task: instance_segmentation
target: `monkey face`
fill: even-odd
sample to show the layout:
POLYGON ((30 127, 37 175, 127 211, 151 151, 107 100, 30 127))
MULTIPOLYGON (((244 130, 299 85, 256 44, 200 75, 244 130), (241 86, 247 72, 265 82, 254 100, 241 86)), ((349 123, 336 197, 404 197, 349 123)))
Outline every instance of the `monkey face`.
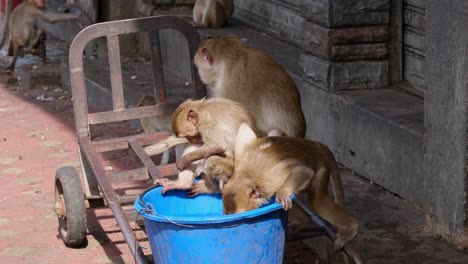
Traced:
POLYGON ((42 8, 44 7, 44 0, 36 0, 34 1, 37 7, 42 8))
POLYGON ((256 191, 255 187, 252 182, 247 179, 237 178, 232 178, 224 187, 222 191, 223 205, 223 209, 225 214, 241 213, 246 211, 253 210, 259 207, 259 203, 257 201, 258 192, 256 191))

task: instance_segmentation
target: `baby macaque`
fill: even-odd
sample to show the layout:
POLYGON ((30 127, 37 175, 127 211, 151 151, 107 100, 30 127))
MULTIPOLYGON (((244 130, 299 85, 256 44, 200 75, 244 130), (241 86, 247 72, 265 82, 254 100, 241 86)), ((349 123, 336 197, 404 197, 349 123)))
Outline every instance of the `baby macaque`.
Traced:
POLYGON ((222 27, 226 25, 233 14, 234 8, 233 0, 196 0, 193 10, 193 23, 195 27, 222 27))
MULTIPOLYGON (((178 180, 174 181, 163 179, 157 181, 154 183, 164 186, 161 192, 164 194, 169 190, 174 190, 172 189, 181 190, 185 190, 190 189, 196 176, 200 176, 204 171, 204 167, 205 159, 199 159, 201 160, 194 161, 186 168, 178 174, 178 180)), ((198 149, 200 146, 190 145, 183 151, 182 157, 185 155, 198 149)))
POLYGON ((301 108, 300 95, 294 82, 286 71, 269 55, 259 50, 247 46, 237 36, 223 36, 209 37, 201 42, 194 56, 194 62, 197 67, 202 82, 206 84, 211 91, 213 97, 218 97, 230 99, 244 106, 253 116, 258 130, 264 135, 271 131, 279 131, 288 136, 304 138, 306 129, 305 119, 301 108))
MULTIPOLYGON (((201 180, 193 186, 192 195, 208 192, 220 192, 225 182, 229 179, 233 172, 234 162, 234 148, 236 136, 239 128, 242 123, 246 123, 253 127, 254 124, 252 118, 245 108, 235 102, 222 98, 213 98, 209 99, 203 99, 194 101, 188 100, 181 104, 174 112, 172 118, 172 125, 173 131, 177 137, 184 137, 191 144, 199 148, 182 156, 176 163, 177 167, 182 171, 191 166, 192 162, 202 159, 207 159, 203 162, 206 179, 201 180)), ((188 189, 192 188, 190 181, 183 180, 184 185, 181 182, 165 187, 165 192, 175 186, 179 189, 188 189)))
MULTIPOLYGON (((280 203, 285 210, 289 210, 292 206, 290 196, 301 191, 307 194, 310 208, 337 228, 335 243, 336 247, 340 249, 357 235, 358 222, 344 207, 331 199, 328 193, 328 184, 330 180, 335 197, 341 185, 341 181, 337 164, 330 150, 324 144, 299 138, 285 137, 271 137, 257 138, 253 130, 246 124, 242 124, 238 133, 235 148, 235 167, 234 174, 222 190, 224 208, 225 214, 239 213, 257 208, 268 201, 272 196, 276 195, 276 201, 280 203)), ((343 197, 338 197, 338 201, 342 202, 343 197)))
MULTIPOLYGON (((8 69, 13 71, 15 67, 16 61, 19 55, 20 49, 28 52, 37 53, 36 49, 38 49, 37 45, 40 43, 40 38, 43 37, 43 31, 40 27, 39 22, 42 21, 53 23, 64 20, 76 19, 81 16, 81 13, 63 13, 47 12, 43 10, 44 6, 44 0, 26 0, 15 8, 12 12, 9 19, 9 27, 13 52, 13 59, 8 69)), ((41 56, 44 61, 45 58, 45 47, 42 47, 41 56)))

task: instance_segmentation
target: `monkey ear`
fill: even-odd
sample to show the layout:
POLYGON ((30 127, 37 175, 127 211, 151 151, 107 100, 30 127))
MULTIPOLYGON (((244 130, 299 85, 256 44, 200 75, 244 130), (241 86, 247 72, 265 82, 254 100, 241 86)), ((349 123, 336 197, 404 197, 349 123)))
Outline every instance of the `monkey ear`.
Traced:
POLYGON ((191 124, 195 126, 196 125, 198 124, 198 119, 199 121, 198 115, 194 110, 190 110, 187 115, 187 121, 191 123, 191 124))
POLYGON ((255 133, 251 127, 246 123, 242 123, 238 131, 236 139, 235 148, 235 156, 241 156, 244 151, 246 146, 254 141, 257 137, 255 133))
POLYGON ((211 52, 206 48, 202 48, 200 52, 201 52, 205 61, 206 61, 211 65, 213 64, 213 60, 214 60, 211 52))

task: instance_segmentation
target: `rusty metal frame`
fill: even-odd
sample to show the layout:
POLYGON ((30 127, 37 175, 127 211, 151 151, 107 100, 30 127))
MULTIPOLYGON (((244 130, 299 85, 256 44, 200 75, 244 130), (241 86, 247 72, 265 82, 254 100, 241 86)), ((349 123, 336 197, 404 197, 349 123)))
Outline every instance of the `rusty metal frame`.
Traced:
MULTIPOLYGON (((199 34, 193 26, 181 18, 170 16, 157 16, 100 23, 89 26, 77 34, 70 46, 69 63, 75 121, 83 169, 98 185, 108 206, 112 211, 116 219, 133 256, 138 264, 148 263, 138 243, 127 218, 122 208, 121 201, 125 201, 129 198, 117 195, 111 183, 151 177, 155 179, 165 176, 177 174, 178 171, 174 164, 156 166, 144 151, 142 146, 168 138, 169 134, 164 132, 148 135, 144 134, 99 141, 92 141, 90 137, 90 125, 121 121, 167 114, 171 114, 177 105, 175 104, 167 103, 159 39, 159 30, 168 28, 178 30, 186 37, 189 49, 192 81, 189 87, 192 89, 192 98, 197 99, 206 97, 206 89, 202 84, 193 66, 193 56, 200 41, 199 34), (127 109, 124 106, 122 75, 120 52, 119 35, 137 32, 148 32, 150 41, 154 88, 158 101, 158 105, 127 109), (111 79, 112 103, 113 107, 112 111, 88 113, 86 89, 82 55, 87 44, 98 37, 107 37, 109 68, 111 79), (137 155, 145 167, 128 171, 110 173, 105 171, 104 166, 99 161, 99 153, 114 150, 131 148, 137 155)), ((90 199, 97 197, 86 197, 90 199)))

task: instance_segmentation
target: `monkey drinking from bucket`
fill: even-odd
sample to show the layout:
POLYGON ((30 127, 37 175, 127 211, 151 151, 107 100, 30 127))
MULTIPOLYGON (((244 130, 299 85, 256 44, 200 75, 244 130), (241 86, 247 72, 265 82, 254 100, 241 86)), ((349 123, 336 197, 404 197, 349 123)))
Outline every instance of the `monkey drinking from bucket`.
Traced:
MULTIPOLYGON (((26 0, 15 8, 12 12, 9 19, 9 27, 11 39, 11 43, 13 50, 13 58, 11 63, 8 67, 8 69, 14 71, 15 65, 21 49, 28 52, 37 53, 40 38, 43 37, 44 32, 41 28, 39 24, 40 21, 44 21, 54 23, 59 21, 75 19, 81 16, 81 13, 71 14, 73 13, 59 13, 44 11, 44 0, 26 0)), ((40 55, 44 61, 45 59, 45 47, 41 47, 40 55)))
POLYGON ((337 236, 335 242, 336 248, 341 249, 343 245, 355 237, 358 229, 358 222, 342 205, 343 196, 336 199, 338 203, 332 200, 328 193, 328 184, 330 180, 336 198, 341 181, 337 164, 330 150, 324 144, 299 138, 283 137, 273 137, 257 138, 253 130, 246 124, 242 124, 237 135, 235 150, 235 165, 234 174, 222 190, 224 208, 225 214, 239 213, 257 208, 268 201, 272 196, 276 195, 276 201, 280 203, 285 210, 289 210, 292 206, 291 195, 302 191, 307 194, 310 208, 337 228, 337 236))
POLYGON ((185 154, 176 162, 177 167, 182 171, 189 167, 194 161, 203 160, 203 166, 206 178, 200 181, 192 186, 194 173, 184 173, 182 180, 179 175, 178 183, 168 184, 164 188, 165 191, 172 189, 191 189, 191 195, 209 192, 220 192, 224 184, 230 177, 233 173, 234 163, 234 146, 237 133, 241 124, 244 123, 254 126, 253 119, 246 109, 239 104, 224 98, 212 98, 193 101, 189 99, 177 107, 172 116, 172 125, 173 131, 177 137, 184 137, 192 145, 199 147, 193 151, 185 154))

